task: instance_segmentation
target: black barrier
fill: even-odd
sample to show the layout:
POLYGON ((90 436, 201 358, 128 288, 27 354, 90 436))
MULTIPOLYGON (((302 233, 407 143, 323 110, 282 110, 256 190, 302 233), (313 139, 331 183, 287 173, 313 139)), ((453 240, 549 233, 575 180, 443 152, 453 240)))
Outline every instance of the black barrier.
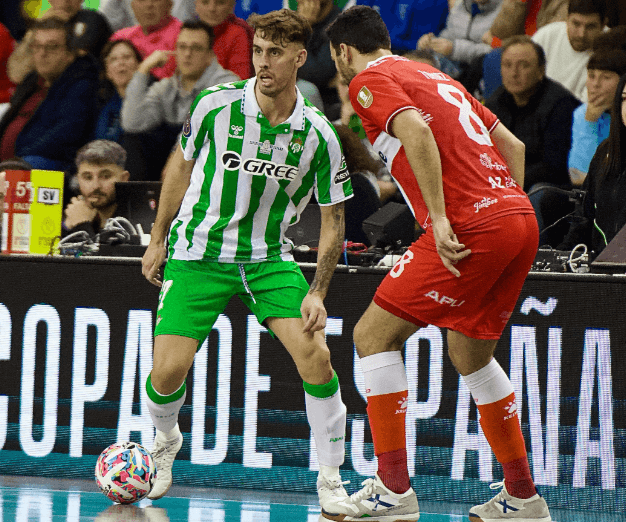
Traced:
MULTIPOLYGON (((0 265, 0 474, 92 477, 96 454, 116 440, 136 440, 150 448, 154 434, 147 409, 142 402, 143 384, 151 367, 152 333, 159 290, 142 279, 139 260, 3 257, 0 265)), ((623 279, 609 276, 530 274, 496 354, 516 388, 532 471, 543 495, 553 507, 621 512, 626 504, 626 389, 624 385, 626 328, 623 318, 626 302, 623 279)), ((233 299, 215 326, 189 374, 187 397, 179 422, 186 439, 175 466, 175 482, 193 485, 315 491, 315 450, 306 419, 301 381, 291 360, 237 298, 233 299)), ((501 480, 501 470, 482 435, 469 393, 446 356, 445 332, 433 326, 419 330, 408 342, 404 353, 410 389, 407 411, 407 433, 410 475, 421 498, 477 502, 490 498, 489 482, 501 480)), ((385 273, 377 269, 341 268, 336 272, 326 302, 329 317, 326 334, 348 412, 346 458, 343 475, 357 485, 376 468, 366 415, 362 374, 352 344, 352 330, 385 273)), ((313 266, 302 266, 309 280, 315 271, 313 266)))

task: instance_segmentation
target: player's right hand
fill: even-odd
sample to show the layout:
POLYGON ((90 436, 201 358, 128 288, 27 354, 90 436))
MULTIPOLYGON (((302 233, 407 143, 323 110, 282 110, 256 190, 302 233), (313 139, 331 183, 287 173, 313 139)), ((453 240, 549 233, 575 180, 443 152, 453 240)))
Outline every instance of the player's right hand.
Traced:
POLYGON ((166 257, 166 249, 165 244, 153 242, 151 241, 142 259, 142 273, 149 282, 158 287, 162 286, 161 274, 160 273, 160 268, 166 257))
POLYGON ((437 251, 445 267, 453 274, 457 277, 460 277, 460 272, 454 266, 457 262, 466 257, 471 253, 470 249, 464 249, 465 245, 458 242, 458 240, 450 225, 449 220, 445 217, 440 217, 432 222, 433 231, 435 239, 437 251))

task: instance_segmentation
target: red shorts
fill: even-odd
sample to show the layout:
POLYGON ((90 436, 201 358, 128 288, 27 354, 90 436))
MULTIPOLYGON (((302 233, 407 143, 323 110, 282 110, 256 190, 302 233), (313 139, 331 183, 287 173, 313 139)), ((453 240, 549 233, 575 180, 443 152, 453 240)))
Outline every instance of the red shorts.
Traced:
POLYGON ((378 288, 374 298, 376 304, 394 315, 420 326, 430 324, 460 332, 469 337, 479 339, 499 339, 510 317, 537 252, 539 233, 535 214, 514 214, 501 216, 466 231, 456 232, 458 240, 471 250, 471 254, 455 265, 461 274, 458 278, 445 268, 437 252, 431 229, 412 245, 384 279, 378 288))

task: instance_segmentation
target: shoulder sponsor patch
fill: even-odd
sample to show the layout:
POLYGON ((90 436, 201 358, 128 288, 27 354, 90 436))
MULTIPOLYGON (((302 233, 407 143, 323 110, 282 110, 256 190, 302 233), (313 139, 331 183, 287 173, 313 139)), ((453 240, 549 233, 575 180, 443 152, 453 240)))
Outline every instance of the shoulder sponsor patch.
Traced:
POLYGON ((369 108, 373 102, 373 95, 365 85, 360 90, 357 95, 357 100, 360 105, 365 108, 369 108))
POLYGON ((342 159, 341 166, 339 170, 336 174, 333 180, 334 184, 339 184, 343 183, 349 179, 350 175, 344 158, 342 156, 342 159))
POLYGON ((183 126, 183 136, 188 139, 191 135, 191 114, 189 114, 183 126))

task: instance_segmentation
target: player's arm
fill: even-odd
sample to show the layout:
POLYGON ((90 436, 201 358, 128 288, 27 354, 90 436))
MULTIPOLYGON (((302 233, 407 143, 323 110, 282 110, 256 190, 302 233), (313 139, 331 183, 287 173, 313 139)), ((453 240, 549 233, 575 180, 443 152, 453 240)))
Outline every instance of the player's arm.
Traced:
POLYGON ((438 252, 444 265, 449 270, 458 277, 460 273, 453 265, 458 261, 469 255, 470 250, 462 250, 465 246, 459 243, 450 225, 446 213, 443 188, 441 160, 439 154, 439 150, 431 130, 416 109, 407 109, 396 115, 391 123, 391 129, 393 133, 402 143, 406 156, 415 176, 432 221, 433 230, 438 252))
POLYGON ((320 206, 321 216, 321 224, 318 251, 317 269, 309 291, 302 304, 301 309, 302 315, 305 322, 304 332, 314 332, 325 328, 327 315, 323 302, 328 290, 331 279, 342 251, 342 247, 345 234, 345 210, 344 201, 334 205, 320 206))
POLYGON ((180 206, 184 196, 188 188, 195 160, 188 161, 184 158, 182 148, 177 147, 168 165, 165 173, 158 206, 157 216, 151 232, 151 240, 142 260, 142 272, 146 279, 157 286, 161 286, 162 282, 158 279, 160 268, 166 257, 166 251, 165 242, 169 228, 180 206))
POLYGON ((520 187, 524 188, 525 162, 525 144, 520 140, 500 122, 490 134, 496 146, 505 159, 513 178, 520 187))

